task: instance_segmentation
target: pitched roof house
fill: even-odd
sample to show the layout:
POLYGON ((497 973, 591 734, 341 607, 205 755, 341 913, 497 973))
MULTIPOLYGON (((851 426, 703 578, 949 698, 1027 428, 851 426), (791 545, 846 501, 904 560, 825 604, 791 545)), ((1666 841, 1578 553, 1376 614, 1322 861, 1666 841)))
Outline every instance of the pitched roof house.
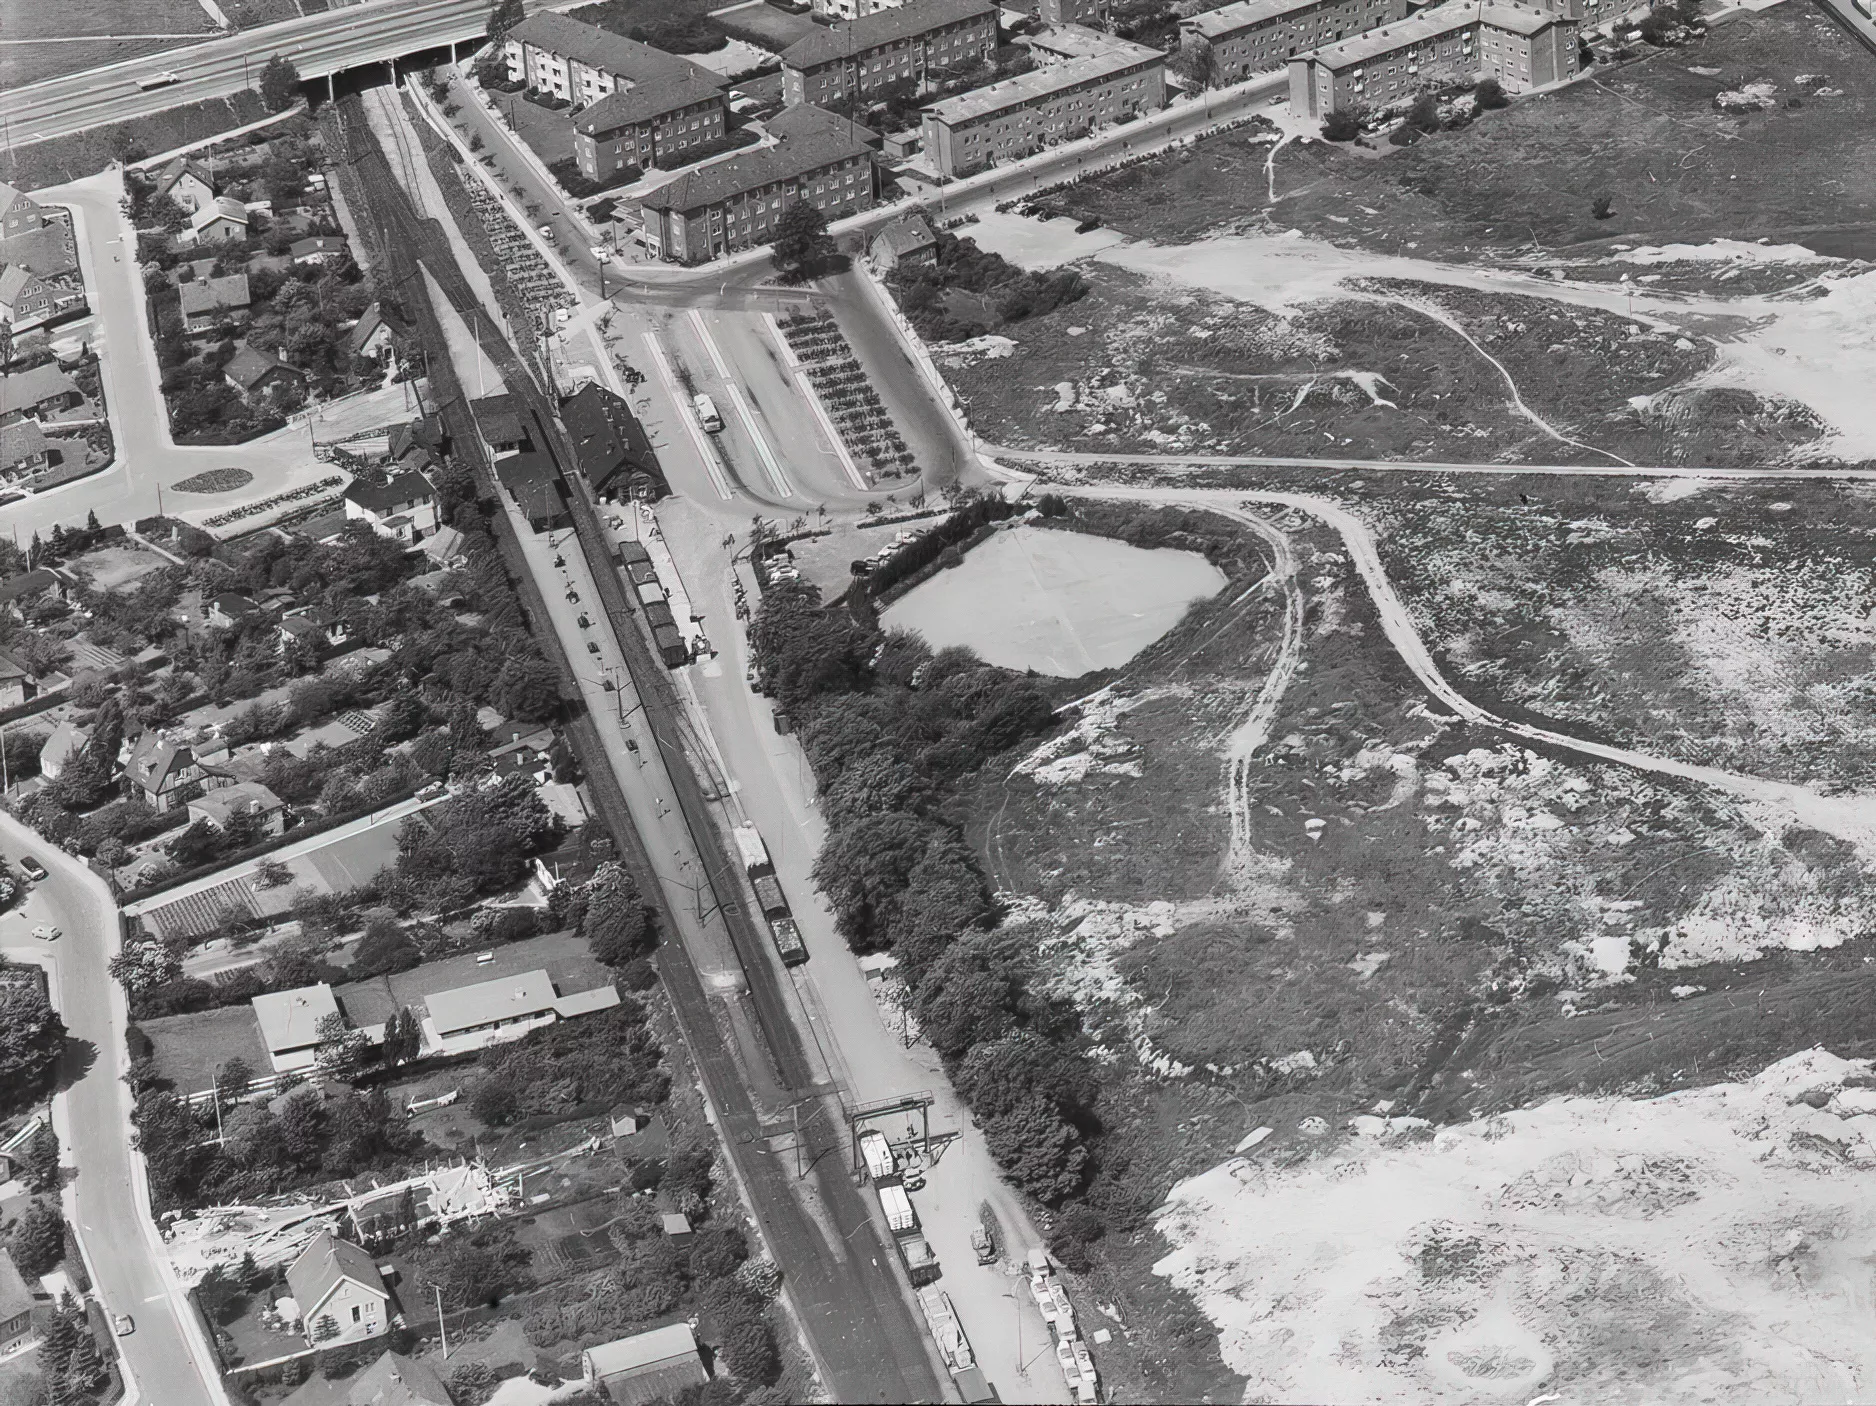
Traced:
POLYGON ((11 479, 43 469, 49 462, 50 448, 42 429, 36 421, 24 420, 13 424, 0 425, 0 478, 11 479))
POLYGON ((159 174, 154 192, 157 197, 169 196, 183 209, 192 215, 215 198, 213 179, 209 169, 201 163, 178 156, 162 168, 159 174))
POLYGON ((287 1284, 301 1312, 303 1329, 309 1343, 332 1346, 381 1335, 388 1329, 390 1298, 374 1260, 360 1247, 323 1232, 315 1237, 287 1269, 287 1284))
POLYGON ((251 305, 251 296, 247 274, 239 273, 215 278, 187 281, 177 287, 186 332, 193 334, 205 333, 225 323, 246 319, 251 305))
POLYGON ((256 817, 263 835, 278 836, 283 832, 285 823, 285 803, 268 787, 258 781, 243 781, 208 792, 186 804, 190 823, 205 822, 218 830, 226 830, 230 824, 243 817, 256 817))
POLYGON ((224 379, 245 398, 266 393, 275 386, 289 382, 304 382, 305 373, 270 353, 261 351, 243 341, 223 368, 224 379))
POLYGON ((125 782, 131 794, 138 797, 159 813, 167 813, 208 791, 226 784, 232 779, 228 774, 200 763, 190 745, 167 738, 152 730, 146 730, 125 744, 125 782))
POLYGON ((412 469, 393 474, 382 486, 356 480, 346 488, 343 498, 347 520, 364 521, 379 535, 414 545, 436 532, 439 522, 437 495, 429 479, 412 469))
POLYGON ((23 419, 40 419, 79 404, 83 397, 75 382, 56 362, 50 362, 17 373, 0 376, 0 425, 23 419))
POLYGON ((588 1388, 599 1392, 621 1406, 641 1406, 656 1399, 675 1399, 684 1388, 709 1381, 690 1323, 682 1321, 586 1349, 581 1356, 582 1373, 588 1388))
POLYGON ((225 196, 210 199, 190 217, 190 228, 196 243, 238 242, 247 239, 249 231, 249 214, 243 203, 225 196))
POLYGON ((0 236, 9 237, 40 228, 47 221, 44 208, 22 191, 0 180, 0 236))

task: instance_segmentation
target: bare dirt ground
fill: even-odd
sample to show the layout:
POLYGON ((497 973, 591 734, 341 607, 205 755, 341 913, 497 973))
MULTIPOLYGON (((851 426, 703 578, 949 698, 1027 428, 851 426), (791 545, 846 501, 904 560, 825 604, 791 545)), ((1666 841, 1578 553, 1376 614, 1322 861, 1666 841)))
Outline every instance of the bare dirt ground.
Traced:
POLYGON ((1220 1323, 1225 1358, 1248 1376, 1247 1401, 1554 1401, 1560 1403, 1746 1401, 1793 1404, 1862 1398, 1875 1365, 1861 1330, 1864 1267, 1876 1241, 1869 1196, 1876 1151, 1866 1132, 1876 1097, 1869 1064, 1810 1051, 1750 1079, 1644 1103, 1574 1098, 1437 1132, 1413 1119, 1354 1118, 1353 1127, 1266 1145, 1181 1187, 1162 1222, 1182 1247, 1160 1266, 1220 1323))
MULTIPOLYGON (((1268 517, 1291 557, 1284 569, 1260 535, 1236 529, 1227 590, 1122 672, 1092 678, 1074 726, 972 800, 973 828, 1058 994, 1076 1005, 1111 1074, 1100 1104, 1113 1156, 1142 1195, 1215 1165, 1258 1125, 1306 1158, 1323 1135, 1384 1104, 1395 1113, 1458 1121, 1561 1093, 1642 1095, 1745 1076, 1822 1039, 1844 1054, 1876 1054, 1863 919, 1876 884, 1848 846, 1692 785, 1527 746, 1441 716, 1388 643, 1337 538, 1296 513, 1268 517), (1300 599, 1300 654, 1238 785, 1231 746, 1284 656, 1287 583, 1300 599)), ((1256 1281, 1258 1260, 1182 1250, 1174 1283, 1192 1288, 1225 1334, 1226 1363, 1255 1377, 1218 1295, 1256 1281)), ((1122 1270, 1150 1253, 1153 1236, 1119 1246, 1107 1288, 1123 1313, 1164 1315, 1166 1335, 1180 1331, 1173 1300, 1149 1310, 1122 1270)), ((1076 511, 1113 529, 1116 513, 1075 498, 1076 511)), ((1175 1216, 1174 1238, 1216 1247, 1175 1216)), ((1150 1354, 1132 1368, 1143 1386, 1158 1382, 1150 1354)), ((1450 512, 1450 484, 1425 496, 1450 512)))

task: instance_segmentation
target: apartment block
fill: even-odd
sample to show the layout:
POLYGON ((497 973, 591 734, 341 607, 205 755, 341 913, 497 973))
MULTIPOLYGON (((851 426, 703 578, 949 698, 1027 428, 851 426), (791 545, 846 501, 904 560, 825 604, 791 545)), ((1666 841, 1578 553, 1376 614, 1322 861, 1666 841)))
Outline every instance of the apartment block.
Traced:
POLYGON ((990 0, 913 0, 897 8, 881 10, 816 30, 783 51, 784 99, 788 105, 838 103, 906 82, 923 86, 929 73, 966 71, 993 63, 998 41, 996 10, 990 0))
POLYGON ((800 200, 822 210, 830 222, 870 207, 876 196, 871 132, 813 106, 787 108, 766 125, 777 143, 738 152, 686 171, 638 201, 645 242, 658 257, 692 265, 768 242, 783 211, 800 200))
POLYGON ((1556 13, 1494 0, 1484 4, 1442 6, 1288 61, 1291 112, 1317 118, 1337 110, 1382 109, 1409 99, 1421 91, 1493 77, 1512 95, 1571 77, 1577 70, 1577 21, 1556 13))
POLYGON ((1253 74, 1282 69, 1292 58, 1408 17, 1408 0, 1241 0, 1222 8, 1184 18, 1180 23, 1182 39, 1206 41, 1211 46, 1213 82, 1219 86, 1239 82, 1253 74))
POLYGON ((1111 0, 1039 0, 1038 18, 1045 25, 1079 24, 1101 26, 1109 23, 1112 7, 1111 0))
POLYGON ((726 131, 726 81, 693 62, 557 13, 543 11, 528 17, 509 32, 504 49, 510 79, 575 104, 575 156, 581 172, 590 179, 606 179, 626 165, 678 164, 673 155, 720 140, 726 131))
POLYGON ((922 147, 939 175, 956 176, 1023 158, 1039 150, 1160 109, 1165 103, 1164 53, 1144 46, 1114 39, 1108 52, 1051 63, 1023 75, 935 103, 922 110, 922 147))

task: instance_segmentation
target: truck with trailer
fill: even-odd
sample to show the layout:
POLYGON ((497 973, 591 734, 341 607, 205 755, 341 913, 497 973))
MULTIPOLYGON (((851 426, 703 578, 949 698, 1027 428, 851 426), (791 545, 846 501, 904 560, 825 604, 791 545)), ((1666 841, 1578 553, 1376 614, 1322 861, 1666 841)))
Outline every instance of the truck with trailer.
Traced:
POLYGON ((757 827, 746 824, 734 827, 733 834, 740 859, 755 889, 759 908, 768 924, 773 942, 784 963, 791 966, 806 962, 809 954, 774 871, 770 856, 757 827))

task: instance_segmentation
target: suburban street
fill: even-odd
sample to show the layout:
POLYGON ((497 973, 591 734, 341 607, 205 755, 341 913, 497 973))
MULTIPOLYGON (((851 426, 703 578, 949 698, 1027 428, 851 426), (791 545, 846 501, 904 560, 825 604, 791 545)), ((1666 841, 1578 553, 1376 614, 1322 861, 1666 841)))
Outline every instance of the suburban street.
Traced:
POLYGON ((36 199, 72 210, 80 260, 95 323, 103 391, 116 454, 111 466, 101 472, 0 507, 0 530, 17 536, 22 543, 58 524, 81 527, 91 511, 104 523, 132 522, 164 511, 185 515, 271 494, 328 476, 333 470, 313 457, 310 428, 301 423, 238 446, 193 447, 174 444, 160 386, 160 372, 148 334, 145 294, 135 259, 135 236, 119 205, 123 195, 122 171, 114 170, 34 193, 36 199), (254 475, 254 484, 232 494, 181 496, 171 491, 176 482, 221 466, 243 468, 254 475))
POLYGON ((130 1089, 122 1080, 129 1066, 124 1031, 128 1018, 124 993, 107 968, 119 945, 119 915, 103 884, 80 861, 47 844, 4 812, 0 812, 0 849, 13 868, 22 854, 31 853, 50 873, 17 908, 0 919, 6 946, 25 945, 32 926, 48 923, 64 930, 59 942, 39 945, 51 959, 53 994, 69 1033, 62 1090, 53 1109, 64 1164, 78 1168, 65 1199, 99 1298, 107 1312, 130 1314, 136 1331, 116 1341, 135 1383, 132 1397, 164 1406, 207 1406, 224 1401, 212 1353, 176 1294, 148 1208, 148 1190, 140 1159, 129 1142, 130 1089))

